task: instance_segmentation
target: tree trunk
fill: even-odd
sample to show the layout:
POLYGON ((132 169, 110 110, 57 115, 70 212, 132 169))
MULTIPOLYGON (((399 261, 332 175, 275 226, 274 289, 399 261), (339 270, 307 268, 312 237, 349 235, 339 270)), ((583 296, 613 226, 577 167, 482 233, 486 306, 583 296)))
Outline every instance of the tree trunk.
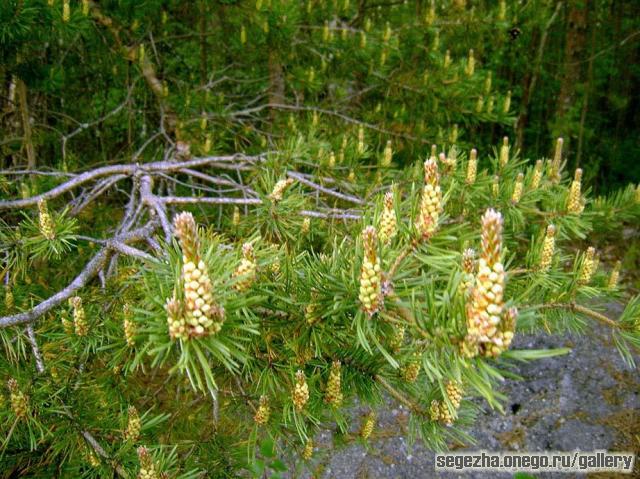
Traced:
POLYGON ((25 83, 21 79, 17 79, 17 91, 19 99, 21 116, 23 129, 23 145, 26 151, 27 159, 27 168, 31 170, 35 169, 36 164, 35 149, 33 144, 31 123, 28 105, 27 90, 25 83))
MULTIPOLYGON (((588 23, 587 23, 589 0, 573 0, 567 4, 569 8, 568 16, 568 20, 565 44, 565 58, 563 70, 563 76, 557 102, 556 113, 556 120, 561 120, 574 105, 576 98, 576 87, 582 78, 583 61, 586 56, 586 50, 588 23)), ((565 136, 564 132, 560 132, 565 136)))

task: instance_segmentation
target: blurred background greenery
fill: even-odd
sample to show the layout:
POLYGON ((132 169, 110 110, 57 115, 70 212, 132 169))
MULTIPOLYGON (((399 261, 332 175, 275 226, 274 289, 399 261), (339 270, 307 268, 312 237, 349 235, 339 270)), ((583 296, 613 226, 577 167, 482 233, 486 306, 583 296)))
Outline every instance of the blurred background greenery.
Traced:
MULTIPOLYGON (((397 162, 412 163, 417 155, 426 155, 431 143, 465 149, 476 146, 483 158, 505 135, 531 160, 551 155, 555 137, 564 136, 568 168, 584 167, 586 179, 598 193, 640 180, 638 101, 639 88, 640 2, 611 0, 467 0, 431 1, 331 0, 144 0, 2 0, 0 10, 0 167, 81 169, 94 164, 157 158, 178 138, 190 144, 194 153, 265 150, 315 127, 334 140, 330 146, 338 151, 342 134, 364 121, 376 149, 393 139, 397 162)), ((21 192, 5 185, 0 194, 8 197, 21 192)))

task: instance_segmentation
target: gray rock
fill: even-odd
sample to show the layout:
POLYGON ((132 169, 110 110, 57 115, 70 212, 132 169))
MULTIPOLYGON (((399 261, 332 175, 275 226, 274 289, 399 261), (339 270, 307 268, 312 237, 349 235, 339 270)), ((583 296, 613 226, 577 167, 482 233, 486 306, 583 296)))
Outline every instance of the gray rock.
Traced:
MULTIPOLYGON (((519 364, 514 372, 523 377, 523 381, 506 380, 501 389, 509 398, 504 415, 485 407, 469 433, 476 439, 478 446, 468 446, 468 450, 513 451, 585 450, 590 451, 598 449, 622 451, 631 447, 631 438, 640 433, 640 383, 637 372, 626 365, 613 345, 605 329, 595 328, 592 335, 552 337, 541 335, 518 336, 512 347, 520 349, 537 349, 569 346, 573 348, 570 354, 519 364)), ((436 473, 434 469, 434 452, 426 449, 419 443, 409 448, 404 433, 408 410, 390 400, 388 408, 379 411, 378 436, 366 447, 356 444, 341 448, 332 448, 331 433, 324 433, 315 439, 319 446, 317 456, 310 463, 312 470, 298 466, 299 473, 292 473, 291 477, 321 477, 326 479, 371 478, 381 479, 412 478, 511 478, 513 474, 479 473, 436 473)), ((541 474, 536 477, 573 477, 569 474, 541 474)), ((620 313, 620 308, 614 304, 610 309, 613 314, 620 313)))

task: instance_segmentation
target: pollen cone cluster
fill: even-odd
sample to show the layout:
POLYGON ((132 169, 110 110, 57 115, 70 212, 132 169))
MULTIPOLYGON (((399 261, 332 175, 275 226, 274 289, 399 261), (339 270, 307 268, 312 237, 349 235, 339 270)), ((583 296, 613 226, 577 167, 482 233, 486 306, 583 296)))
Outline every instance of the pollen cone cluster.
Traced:
POLYGON ((611 272, 608 283, 608 288, 611 289, 615 289, 618 287, 619 277, 621 266, 621 261, 617 261, 614 266, 614 267, 611 272))
POLYGON ((511 316, 515 311, 506 311, 503 298, 505 279, 504 267, 500 260, 502 245, 502 215, 490 208, 482 217, 482 251, 478 263, 478 270, 471 296, 467 303, 467 336, 462 350, 467 354, 473 355, 479 353, 489 356, 496 355, 509 345, 513 336, 513 324, 516 318, 511 316))
POLYGON ((296 410, 301 411, 305 406, 309 399, 309 389, 304 372, 301 370, 296 371, 296 382, 292 394, 292 399, 296 410))
POLYGON ((581 269, 579 274, 578 283, 584 285, 588 284, 591 280, 593 275, 597 268, 596 251, 594 247, 589 247, 586 252, 583 260, 581 269))
POLYGON ((542 271, 548 271, 552 263, 555 250, 555 237, 556 229, 554 225, 548 225, 545 236, 543 244, 541 257, 539 265, 539 269, 542 271))
POLYGON ((384 208, 378 224, 379 237, 383 244, 387 244, 397 235, 397 219, 394 204, 393 193, 390 191, 384 195, 384 208))
POLYGON ((543 168, 544 164, 542 160, 537 160, 535 165, 531 182, 531 189, 536 190, 540 185, 542 179, 543 173, 543 168))
POLYGON ((503 143, 500 150, 499 159, 500 166, 502 167, 506 166, 509 160, 510 149, 508 137, 504 137, 503 139, 503 143))
POLYGON ((192 214, 184 212, 177 215, 174 220, 174 227, 183 253, 182 282, 184 290, 184 302, 175 296, 167 301, 166 310, 167 310, 170 336, 174 339, 189 339, 193 337, 200 337, 219 332, 224 320, 224 309, 215 302, 213 298, 212 284, 205 265, 200 256, 200 243, 196 224, 192 214))
POLYGON ((439 182, 439 176, 437 163, 435 159, 431 158, 424 162, 425 182, 422 193, 418 216, 416 224, 419 234, 424 238, 430 237, 437 229, 439 217, 443 209, 441 188, 439 182))
POLYGON ((520 200, 522 196, 523 192, 524 181, 524 177, 523 173, 519 173, 516 179, 511 199, 512 203, 517 204, 520 200))
POLYGON ((303 450, 301 455, 303 459, 307 461, 311 459, 313 455, 314 447, 313 439, 309 438, 306 442, 303 450))
POLYGON ((86 313, 82 303, 82 298, 78 296, 75 296, 69 299, 69 301, 73 309, 73 321, 75 333, 78 336, 86 336, 88 333, 88 327, 86 317, 86 313))
POLYGON ((262 395, 259 401, 259 405, 255 413, 254 418, 254 422, 259 425, 265 425, 269 421, 271 410, 269 403, 268 396, 262 395))
POLYGON ((421 356, 419 353, 415 353, 411 359, 404 367, 402 370, 402 375, 405 380, 410 383, 414 383, 417 379, 419 375, 421 368, 421 364, 420 362, 421 356))
POLYGON ((325 395, 325 402, 335 407, 339 407, 342 404, 343 398, 341 387, 341 361, 333 361, 331 368, 326 390, 325 395))
POLYGON ((550 169, 549 176, 552 182, 557 183, 560 181, 561 176, 560 174, 562 157, 563 139, 559 137, 556 143, 556 147, 553 160, 552 160, 550 169))
POLYGON ((477 172, 477 149, 472 149, 470 153, 469 160, 467 166, 466 178, 465 182, 469 185, 474 184, 476 180, 477 172))
POLYGON ((154 463, 152 458, 148 451, 144 446, 140 446, 137 450, 140 465, 140 469, 138 474, 137 479, 160 479, 160 475, 157 470, 154 463))
POLYGON ((439 421, 447 425, 449 425, 453 423, 457 414, 456 413, 460 406, 462 395, 462 390, 459 384, 453 381, 448 381, 445 387, 447 397, 453 408, 453 413, 449 408, 445 401, 432 400, 429 411, 430 417, 433 421, 439 421))
POLYGON ((272 191, 269 196, 270 199, 275 202, 282 201, 284 193, 289 186, 295 181, 290 178, 286 178, 288 179, 283 179, 278 181, 275 185, 272 191))
POLYGON ((142 424, 140 417, 137 410, 134 406, 129 406, 128 411, 128 421, 126 431, 125 429, 124 437, 126 441, 136 442, 139 438, 142 424))
POLYGON ((38 200, 39 220, 39 226, 40 232, 47 240, 51 240, 55 239, 55 226, 53 222, 52 218, 48 210, 46 200, 42 199, 38 200))
POLYGON ((374 411, 370 411, 364 419, 360 431, 360 435, 362 439, 367 440, 371 435, 375 426, 376 418, 376 414, 374 411))
POLYGON ((392 161, 393 154, 393 150, 391 140, 388 140, 385 147, 383 157, 381 163, 382 167, 389 167, 392 161))
POLYGON ((28 399, 26 395, 21 391, 17 382, 14 378, 10 378, 7 383, 8 388, 10 393, 10 397, 11 407, 13 412, 18 419, 26 419, 28 412, 28 399))
POLYGON ((393 324, 393 333, 390 339, 389 344, 390 348, 394 351, 398 351, 401 347, 404 341, 406 329, 405 325, 401 325, 393 324))
POLYGON ((234 288, 239 291, 243 291, 247 289, 255 282, 257 271, 257 267, 255 260, 253 245, 249 243, 245 243, 242 247, 242 251, 243 257, 240 263, 234 272, 232 277, 236 278, 236 283, 234 284, 234 288))
POLYGON ((381 305, 382 299, 382 293, 381 288, 382 278, 380 260, 377 250, 378 244, 376 230, 373 226, 367 226, 362 233, 364 250, 364 256, 361 268, 359 298, 363 311, 371 315, 378 311, 381 305))
POLYGON ((584 209, 584 205, 581 193, 581 187, 582 169, 578 168, 575 172, 575 176, 570 187, 569 194, 567 202, 567 210, 569 213, 580 214, 584 209))

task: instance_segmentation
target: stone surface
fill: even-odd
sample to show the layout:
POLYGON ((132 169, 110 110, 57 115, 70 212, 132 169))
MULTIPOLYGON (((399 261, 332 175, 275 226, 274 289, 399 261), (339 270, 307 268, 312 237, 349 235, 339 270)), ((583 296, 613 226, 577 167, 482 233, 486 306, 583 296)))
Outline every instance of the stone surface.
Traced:
MULTIPOLYGON (((516 371, 524 380, 506 380, 500 391, 509 397, 503 415, 478 402, 483 409, 475 425, 469 432, 477 444, 465 448, 470 450, 513 451, 585 450, 590 451, 598 449, 640 452, 640 379, 637 371, 626 365, 613 345, 605 329, 596 328, 593 334, 587 336, 567 335, 561 338, 542 335, 516 337, 513 347, 520 349, 537 349, 561 347, 571 347, 572 351, 566 355, 518 364, 516 371)), ((436 473, 434 469, 434 454, 419 443, 409 448, 404 434, 407 414, 406 408, 389 401, 389 406, 380 412, 375 436, 366 448, 360 444, 331 449, 331 434, 327 432, 317 436, 318 453, 307 467, 299 464, 291 477, 336 479, 361 478, 395 479, 400 478, 511 478, 512 474, 480 473, 436 473)), ((541 474, 536 477, 574 477, 570 474, 541 474)), ((611 305, 610 314, 620 313, 619 307, 611 305)))

